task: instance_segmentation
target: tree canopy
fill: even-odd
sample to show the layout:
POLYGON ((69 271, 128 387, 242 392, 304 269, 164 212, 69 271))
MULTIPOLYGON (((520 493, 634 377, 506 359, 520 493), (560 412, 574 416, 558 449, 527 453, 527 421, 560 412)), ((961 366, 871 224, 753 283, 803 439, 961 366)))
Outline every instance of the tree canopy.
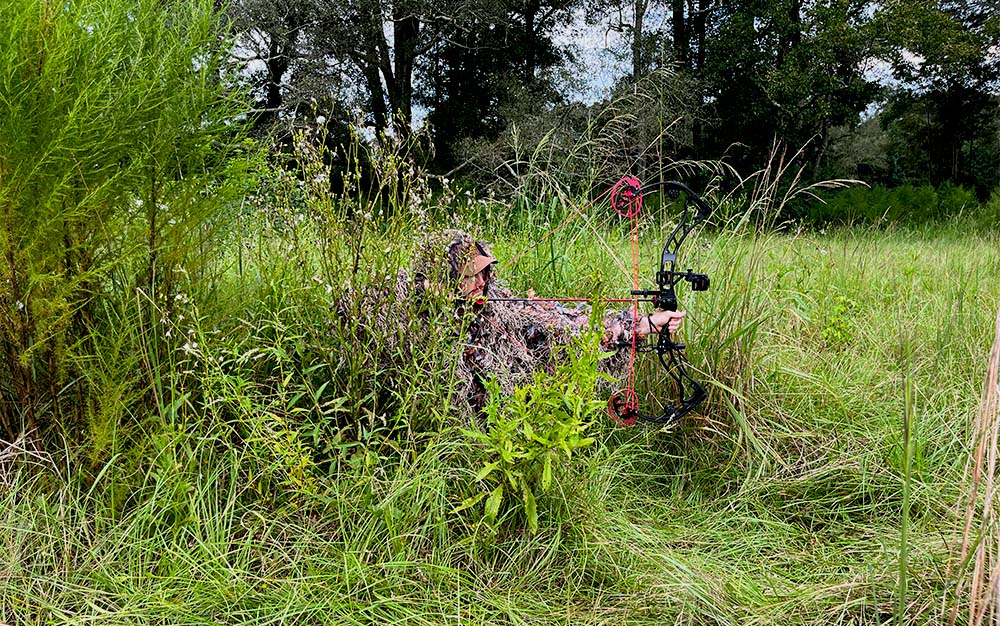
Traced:
MULTIPOLYGON (((673 158, 727 159, 738 168, 762 167, 776 141, 804 151, 812 176, 860 176, 887 183, 955 181, 987 195, 999 183, 1000 18, 987 0, 936 0, 868 2, 864 0, 353 0, 333 3, 329 0, 235 0, 229 10, 243 56, 244 73, 258 99, 258 126, 265 129, 281 118, 322 114, 328 120, 354 118, 380 132, 407 133, 415 122, 426 119, 433 131, 435 167, 444 172, 461 165, 470 145, 494 139, 529 115, 553 115, 587 106, 595 118, 615 98, 645 80, 661 80, 659 93, 689 92, 679 118, 659 122, 684 131, 672 133, 673 158), (606 100, 572 103, 572 82, 598 81, 608 85, 606 100), (580 76, 583 61, 607 54, 618 60, 614 75, 580 76), (604 38, 601 46, 585 45, 572 36, 585 25, 604 38)), ((663 114, 651 101, 635 111, 636 116, 663 114)))

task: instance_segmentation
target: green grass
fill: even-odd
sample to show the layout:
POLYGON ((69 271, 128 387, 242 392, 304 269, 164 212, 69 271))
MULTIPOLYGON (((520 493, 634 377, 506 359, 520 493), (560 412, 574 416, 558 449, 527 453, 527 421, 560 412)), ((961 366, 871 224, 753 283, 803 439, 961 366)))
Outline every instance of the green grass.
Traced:
MULTIPOLYGON (((216 285, 210 302, 192 285, 187 325, 202 351, 197 363, 175 346, 176 359, 157 369, 164 395, 154 415, 129 414, 81 469, 78 453, 5 466, 0 525, 0 615, 7 623, 192 624, 212 623, 293 624, 411 623, 416 624, 813 624, 938 623, 951 605, 961 521, 954 515, 968 453, 967 427, 976 406, 1000 287, 1000 256, 995 238, 960 232, 851 232, 737 237, 722 229, 691 242, 691 266, 708 270, 716 280, 711 291, 685 299, 691 360, 713 389, 707 409, 674 432, 601 425, 592 431, 598 442, 559 469, 553 489, 538 501, 540 529, 532 533, 513 511, 495 525, 453 510, 475 482, 481 452, 451 422, 425 434, 378 431, 361 445, 329 446, 332 430, 321 430, 318 446, 306 426, 323 420, 343 424, 344 413, 317 408, 359 380, 333 377, 312 407, 301 399, 328 374, 311 326, 326 315, 324 291, 308 264, 267 253, 280 237, 254 251, 255 266, 216 285), (911 455, 904 454, 904 420, 909 420, 911 455), (254 349, 263 357, 239 360, 254 349)), ((562 289, 579 288, 574 268, 612 278, 616 269, 602 244, 565 234, 546 254, 562 289)), ((537 234, 502 232, 501 258, 537 234)), ((345 415, 358 420, 374 400, 359 397, 345 415)), ((512 269, 511 281, 541 280, 512 269)))
MULTIPOLYGON (((420 135, 356 144, 343 151, 345 194, 332 198, 322 136, 300 128, 293 133, 296 171, 279 170, 251 143, 238 143, 241 101, 213 71, 219 50, 214 5, 123 0, 55 5, 37 0, 0 3, 11 27, 0 41, 7 115, 0 117, 0 218, 0 426, 11 443, 0 450, 0 621, 4 624, 936 624, 969 601, 953 592, 967 573, 955 559, 960 549, 970 438, 1000 293, 1000 254, 996 234, 980 233, 999 201, 967 214, 961 190, 843 193, 838 202, 861 198, 858 223, 884 224, 876 200, 902 209, 883 230, 778 231, 775 226, 806 201, 796 163, 777 147, 770 164, 720 200, 715 222, 684 245, 682 265, 711 274, 711 291, 681 294, 692 372, 710 391, 709 401, 676 429, 620 428, 591 411, 546 421, 551 431, 599 420, 574 436, 574 456, 552 463, 551 487, 499 506, 495 521, 463 504, 495 484, 476 475, 502 451, 503 441, 469 436, 470 420, 456 409, 455 358, 464 323, 447 297, 397 301, 391 290, 431 229, 460 226, 495 242, 500 261, 525 255, 501 275, 511 286, 545 295, 625 295, 630 287, 627 227, 594 207, 539 244, 541 236, 582 203, 569 188, 600 186, 605 164, 628 165, 609 140, 631 123, 628 114, 588 131, 578 148, 587 166, 577 171, 541 147, 510 166, 509 205, 461 194, 419 171, 420 135), (916 206, 925 218, 947 206, 963 208, 963 219, 932 227, 903 226, 916 206)), ((644 282, 675 216, 649 203, 640 227, 644 282)), ((553 406, 596 407, 586 390, 565 394, 555 379, 539 378, 537 395, 553 406)), ((644 404, 653 408, 667 390, 659 366, 644 362, 638 376, 644 404)), ((549 484, 544 451, 531 444, 531 483, 549 484)), ((669 170, 732 176, 725 164, 678 164, 669 170)), ((502 466, 506 477, 526 469, 516 461, 502 466)))

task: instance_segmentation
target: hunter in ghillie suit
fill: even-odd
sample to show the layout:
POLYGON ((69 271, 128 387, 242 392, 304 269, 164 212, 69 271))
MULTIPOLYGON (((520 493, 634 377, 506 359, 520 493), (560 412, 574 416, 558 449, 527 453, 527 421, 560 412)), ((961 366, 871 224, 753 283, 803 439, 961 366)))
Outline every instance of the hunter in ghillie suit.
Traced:
MULTIPOLYGON (((551 367, 554 347, 568 344, 591 328, 591 308, 585 304, 569 306, 551 302, 510 302, 493 300, 515 296, 494 274, 494 260, 490 244, 456 229, 430 233, 419 245, 409 271, 399 271, 394 283, 365 289, 363 294, 353 294, 353 304, 343 300, 334 306, 340 319, 353 319, 367 332, 378 336, 380 341, 372 364, 381 371, 392 371, 391 359, 408 360, 431 352, 427 347, 449 341, 449 362, 454 364, 455 387, 451 403, 469 418, 479 417, 488 398, 485 382, 494 378, 505 394, 512 394, 516 386, 530 383, 535 372, 551 367)), ((631 311, 607 311, 602 321, 601 350, 612 354, 600 361, 599 369, 617 381, 626 375, 634 321, 631 311)), ((651 332, 659 332, 665 325, 675 332, 684 317, 684 312, 661 311, 639 318, 637 333, 640 340, 651 332)))

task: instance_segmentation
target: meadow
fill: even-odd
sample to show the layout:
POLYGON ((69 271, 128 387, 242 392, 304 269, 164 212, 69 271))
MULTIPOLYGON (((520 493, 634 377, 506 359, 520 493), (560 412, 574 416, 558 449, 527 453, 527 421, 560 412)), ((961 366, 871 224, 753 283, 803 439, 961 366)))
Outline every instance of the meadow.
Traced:
MULTIPOLYGON (((0 175, 0 623, 53 624, 978 624, 996 616, 996 573, 996 390, 987 387, 1000 293, 999 196, 979 206, 962 190, 858 190, 825 204, 799 177, 804 169, 778 150, 770 168, 741 177, 722 164, 676 162, 661 152, 625 157, 615 149, 636 119, 611 110, 565 151, 555 139, 515 153, 492 186, 447 181, 420 166, 421 137, 360 137, 332 146, 319 127, 298 122, 278 139, 248 139, 246 96, 230 82, 214 3, 131 0, 54 4, 16 0, 0 7, 0 175), (391 297, 391 286, 430 232, 457 227, 494 242, 507 284, 542 295, 619 296, 630 288, 629 230, 596 196, 627 169, 695 185, 717 210, 684 245, 681 264, 712 276, 710 291, 680 294, 690 369, 709 391, 707 402, 675 426, 619 428, 605 414, 595 372, 598 350, 587 338, 518 394, 489 396, 486 427, 457 410, 455 367, 465 328, 448 290, 419 302, 391 297)), ((676 206, 650 204, 639 225, 643 282, 677 217, 676 206)), ((645 362, 638 377, 642 401, 653 405, 671 393, 658 366, 645 362)))
MULTIPOLYGON (((551 488, 537 493, 538 530, 531 530, 516 498, 488 520, 480 507, 460 508, 465 499, 485 487, 478 470, 496 454, 449 411, 447 362, 415 356, 396 371, 371 370, 351 338, 329 329, 334 281, 353 266, 355 283, 373 282, 405 265, 415 237, 438 220, 474 223, 508 259, 545 232, 543 218, 513 226, 504 205, 457 200, 456 210, 331 224, 319 211, 254 212, 200 279, 185 273, 177 280, 170 313, 148 321, 134 292, 110 308, 122 316, 102 328, 87 376, 102 398, 79 442, 65 440, 63 453, 12 447, 5 452, 0 523, 0 605, 7 624, 151 623, 811 624, 942 623, 955 605, 964 624, 969 596, 955 593, 970 567, 959 561, 973 432, 1000 289, 997 237, 964 224, 922 229, 765 230, 734 220, 709 226, 688 243, 690 264, 713 275, 711 291, 684 295, 690 360, 711 399, 676 428, 618 428, 592 403, 582 426, 594 443, 557 457, 551 488), (167 345, 156 362, 140 347, 151 328, 167 345)), ((577 291, 598 275, 611 286, 620 274, 613 250, 627 252, 627 232, 573 223, 510 271, 509 282, 577 291)), ((644 379, 646 398, 665 392, 654 368, 644 379)), ((644 245, 656 249, 657 231, 644 234, 644 245)))

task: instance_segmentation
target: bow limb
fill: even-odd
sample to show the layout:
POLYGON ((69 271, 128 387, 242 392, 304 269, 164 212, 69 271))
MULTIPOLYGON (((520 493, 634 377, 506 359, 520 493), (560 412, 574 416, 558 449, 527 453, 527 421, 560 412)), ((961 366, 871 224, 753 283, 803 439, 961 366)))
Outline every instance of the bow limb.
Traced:
POLYGON ((654 348, 661 363, 673 380, 675 387, 677 399, 669 403, 657 414, 652 414, 640 411, 636 414, 639 418, 651 423, 666 424, 672 423, 695 409, 707 396, 706 390, 688 372, 683 351, 684 346, 673 341, 668 332, 663 332, 654 348))

